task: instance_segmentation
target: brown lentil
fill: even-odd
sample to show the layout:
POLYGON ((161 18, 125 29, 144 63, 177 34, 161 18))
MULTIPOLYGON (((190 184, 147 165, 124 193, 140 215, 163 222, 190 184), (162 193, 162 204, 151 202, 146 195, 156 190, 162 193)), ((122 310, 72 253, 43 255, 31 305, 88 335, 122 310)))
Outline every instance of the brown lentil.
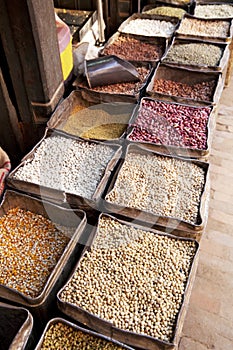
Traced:
POLYGON ((180 8, 166 6, 163 6, 159 7, 153 8, 142 13, 154 15, 161 15, 173 17, 176 17, 180 19, 183 17, 186 11, 180 8))
MULTIPOLYGON (((133 96, 137 94, 146 82, 146 79, 150 71, 147 68, 143 67, 140 67, 136 68, 139 74, 139 77, 140 81, 135 83, 136 82, 120 83, 107 85, 103 86, 99 86, 91 89, 93 91, 99 92, 101 93, 122 94, 133 95, 133 96)), ((81 82, 78 87, 88 88, 87 82, 85 81, 86 82, 81 82)))
POLYGON ((193 35, 213 37, 218 37, 225 38, 230 35, 229 33, 230 23, 226 21, 214 21, 208 20, 208 21, 200 19, 188 18, 184 18, 181 22, 181 24, 178 30, 177 29, 177 33, 189 35, 193 35))
POLYGON ((229 4, 212 4, 208 5, 196 5, 194 14, 196 17, 205 18, 229 18, 233 17, 233 6, 232 6, 229 4))
POLYGON ((222 56, 222 51, 220 47, 216 45, 211 44, 197 43, 191 43, 187 44, 174 44, 168 52, 166 58, 165 56, 164 62, 172 62, 179 63, 187 65, 190 64, 194 65, 211 66, 218 66, 220 60, 222 56))
POLYGON ((153 91, 163 94, 174 96, 189 98, 196 100, 211 101, 213 97, 216 84, 216 80, 204 81, 194 84, 188 84, 175 81, 171 80, 161 79, 155 79, 153 87, 153 91))
POLYGON ((172 217, 195 224, 199 221, 199 207, 202 193, 205 181, 205 177, 204 170, 198 165, 178 159, 148 154, 144 155, 133 153, 129 153, 126 157, 113 188, 105 198, 109 202, 130 208, 134 208, 152 213, 159 216, 172 217))
POLYGON ((8 211, 7 214, 0 218, 0 248, 1 252, 0 257, 0 283, 33 298, 38 296, 42 291, 50 275, 57 263, 69 241, 69 239, 65 228, 58 228, 49 220, 42 216, 16 207, 8 211))
POLYGON ((177 316, 180 309, 192 261, 196 250, 194 242, 175 239, 139 229, 121 223, 104 215, 99 222, 97 237, 90 251, 85 253, 72 278, 60 294, 62 300, 73 304, 101 318, 110 322, 115 326, 121 329, 147 335, 168 341, 172 339, 177 316))
POLYGON ((163 53, 163 49, 162 45, 151 44, 132 38, 122 36, 106 47, 103 52, 106 55, 115 55, 123 59, 135 61, 153 61, 158 60, 162 57, 163 53))
POLYGON ((51 325, 44 335, 43 344, 42 342, 41 350, 48 350, 55 349, 59 350, 63 349, 70 350, 78 349, 83 350, 98 350, 96 349, 105 350, 119 350, 124 349, 120 346, 116 345, 111 342, 83 332, 72 327, 66 324, 61 322, 56 323, 51 325))

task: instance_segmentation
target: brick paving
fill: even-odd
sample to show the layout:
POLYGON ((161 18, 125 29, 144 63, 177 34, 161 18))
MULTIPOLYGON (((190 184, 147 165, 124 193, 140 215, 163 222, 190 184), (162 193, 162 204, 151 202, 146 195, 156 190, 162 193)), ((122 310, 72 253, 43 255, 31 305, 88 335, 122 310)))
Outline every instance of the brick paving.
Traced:
POLYGON ((210 201, 208 222, 205 234, 203 236, 200 245, 200 255, 198 268, 196 277, 189 304, 189 306, 184 324, 182 336, 179 345, 179 350, 204 350, 208 349, 223 350, 233 350, 233 207, 232 203, 233 197, 233 78, 232 76, 230 86, 224 89, 220 103, 215 134, 213 140, 210 162, 211 196, 210 201))

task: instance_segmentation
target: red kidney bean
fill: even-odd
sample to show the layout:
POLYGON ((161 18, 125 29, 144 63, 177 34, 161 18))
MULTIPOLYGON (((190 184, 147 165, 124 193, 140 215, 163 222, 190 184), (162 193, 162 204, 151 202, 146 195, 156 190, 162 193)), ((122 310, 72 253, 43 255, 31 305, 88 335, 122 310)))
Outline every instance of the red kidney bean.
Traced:
POLYGON ((202 150, 207 148, 207 137, 208 129, 207 127, 208 121, 211 111, 211 107, 194 107, 151 100, 149 99, 143 99, 136 119, 133 125, 134 127, 132 134, 128 138, 134 141, 151 142, 157 144, 161 144, 182 147, 187 147, 195 149, 200 149, 202 150))

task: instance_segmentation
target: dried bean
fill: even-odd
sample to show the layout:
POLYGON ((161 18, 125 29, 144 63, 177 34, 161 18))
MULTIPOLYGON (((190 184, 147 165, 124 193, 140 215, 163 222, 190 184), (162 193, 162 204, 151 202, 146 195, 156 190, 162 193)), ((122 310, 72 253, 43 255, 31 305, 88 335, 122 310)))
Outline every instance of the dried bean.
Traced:
POLYGON ((177 33, 189 35, 209 36, 210 37, 220 37, 224 38, 228 36, 229 34, 230 23, 226 21, 212 21, 210 20, 208 21, 200 19, 188 18, 184 18, 182 21, 177 33))
POLYGON ((14 175, 15 179, 25 181, 75 194, 91 199, 104 173, 108 163, 114 155, 114 150, 110 147, 104 145, 86 142, 80 142, 72 139, 59 136, 45 138, 35 151, 33 160, 29 160, 18 169, 14 175))
POLYGON ((166 6, 163 6, 159 7, 153 8, 142 13, 154 15, 156 15, 154 14, 167 16, 174 17, 181 19, 184 15, 186 11, 180 8, 166 6))
POLYGON ((72 327, 66 324, 61 322, 53 323, 46 332, 42 343, 41 350, 59 350, 63 349, 70 350, 74 349, 87 350, 95 350, 99 349, 99 350, 103 349, 107 350, 119 350, 124 349, 120 346, 116 345, 111 342, 83 332, 72 327))
POLYGON ((233 17, 233 6, 226 4, 212 4, 210 5, 198 5, 195 7, 195 11, 194 15, 197 17, 204 18, 226 18, 233 17))
POLYGON ((153 91, 160 93, 169 95, 182 97, 189 98, 196 100, 212 101, 213 96, 216 84, 216 80, 204 81, 194 84, 188 84, 175 81, 171 80, 161 79, 155 79, 153 87, 153 91))
POLYGON ((175 29, 175 25, 170 22, 161 20, 143 19, 138 18, 133 20, 132 20, 127 24, 126 25, 122 31, 123 33, 127 33, 140 35, 145 36, 164 36, 166 37, 172 35, 175 29))
POLYGON ((129 137, 130 140, 148 142, 159 144, 169 145, 183 147, 189 147, 195 149, 207 149, 207 125, 211 109, 208 107, 200 107, 196 108, 177 104, 171 104, 163 102, 148 100, 143 100, 137 117, 134 125, 134 129, 132 133, 129 137))
POLYGON ((154 233, 123 224, 113 219, 103 216, 99 222, 97 238, 90 251, 86 252, 68 285, 63 290, 60 296, 62 300, 73 304, 101 318, 110 322, 115 326, 121 329, 147 335, 168 341, 172 339, 177 316, 180 309, 192 261, 196 251, 195 243, 159 235, 154 233))
POLYGON ((126 157, 123 165, 120 170, 116 181, 113 188, 106 197, 106 201, 127 207, 134 208, 161 216, 172 217, 192 223, 196 224, 199 219, 199 207, 202 193, 205 181, 205 175, 204 171, 200 166, 178 159, 152 155, 144 155, 133 153, 129 153, 126 157))
POLYGON ((0 260, 0 283, 8 287, 16 290, 30 297, 36 297, 42 292, 47 280, 62 254, 69 241, 70 232, 74 232, 74 229, 70 229, 61 227, 59 228, 49 220, 40 215, 17 208, 12 208, 7 214, 0 218, 0 245, 1 249, 0 260))
POLYGON ((216 45, 211 44, 197 43, 191 43, 187 44, 174 44, 168 52, 163 62, 172 62, 184 64, 188 65, 189 64, 195 65, 210 66, 217 66, 222 56, 222 51, 220 47, 216 45))
POLYGON ((104 49, 103 53, 106 55, 116 55, 123 59, 135 61, 150 61, 159 60, 163 54, 163 49, 162 45, 151 44, 132 38, 124 37, 120 37, 104 49))

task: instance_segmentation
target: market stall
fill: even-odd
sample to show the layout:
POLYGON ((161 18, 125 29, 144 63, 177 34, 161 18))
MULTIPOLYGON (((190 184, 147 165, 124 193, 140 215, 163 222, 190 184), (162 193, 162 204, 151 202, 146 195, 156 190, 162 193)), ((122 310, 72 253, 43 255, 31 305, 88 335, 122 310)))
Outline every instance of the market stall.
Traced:
MULTIPOLYGON (((209 173, 209 161, 221 93, 231 73, 232 55, 232 5, 227 3, 207 5, 193 1, 150 1, 142 7, 142 13, 133 13, 120 24, 117 31, 107 38, 97 57, 84 61, 85 72, 74 78, 71 94, 63 99, 49 119, 44 136, 7 177, 7 188, 0 209, 0 236, 4 237, 4 227, 8 227, 11 240, 4 262, 10 269, 3 273, 3 263, 1 263, 0 299, 28 309, 33 315, 35 327, 40 327, 34 338, 35 349, 60 348, 75 338, 75 345, 98 344, 98 349, 104 349, 107 342, 110 349, 177 349, 198 264, 199 246, 206 227, 210 192, 209 173), (13 239, 15 230, 23 236, 19 239, 13 239), (221 5, 224 16, 217 15, 221 5), (25 239, 23 248, 18 242, 25 239), (36 284, 32 284, 31 273, 36 284)), ((0 240, 2 246, 9 238, 0 240)))

